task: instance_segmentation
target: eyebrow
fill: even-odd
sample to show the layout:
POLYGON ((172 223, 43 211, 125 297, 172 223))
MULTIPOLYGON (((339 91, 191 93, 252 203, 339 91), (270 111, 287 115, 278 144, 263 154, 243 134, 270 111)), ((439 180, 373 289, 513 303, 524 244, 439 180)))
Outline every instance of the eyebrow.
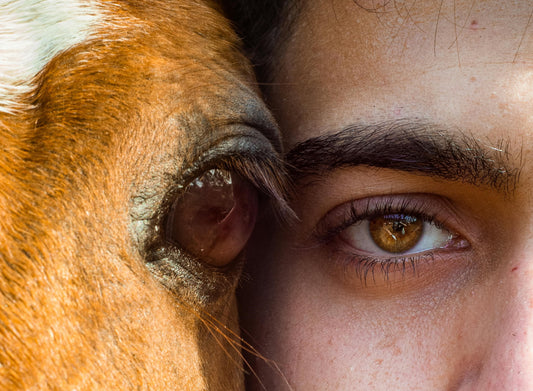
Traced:
MULTIPOLYGON (((353 124, 336 133, 311 138, 297 144, 285 155, 291 178, 295 183, 311 176, 320 176, 339 168, 362 165, 397 170, 468 183, 479 186, 487 185, 503 193, 512 193, 517 185, 520 174, 520 168, 512 166, 509 140, 498 140, 495 144, 485 143, 475 137, 455 128, 450 128, 418 119, 403 119, 373 124, 353 124)), ((521 152, 517 161, 521 164, 521 152)))

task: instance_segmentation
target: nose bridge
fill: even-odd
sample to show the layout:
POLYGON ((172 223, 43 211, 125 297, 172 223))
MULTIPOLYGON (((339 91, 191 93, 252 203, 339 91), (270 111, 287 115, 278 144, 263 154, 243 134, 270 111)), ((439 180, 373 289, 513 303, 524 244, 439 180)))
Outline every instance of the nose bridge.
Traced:
POLYGON ((495 308, 490 318, 485 321, 492 323, 485 326, 492 327, 494 331, 493 337, 486 351, 487 355, 482 366, 480 381, 483 390, 533 390, 533 238, 530 238, 526 248, 506 265, 498 284, 499 288, 494 290, 494 295, 500 296, 494 298, 495 308))

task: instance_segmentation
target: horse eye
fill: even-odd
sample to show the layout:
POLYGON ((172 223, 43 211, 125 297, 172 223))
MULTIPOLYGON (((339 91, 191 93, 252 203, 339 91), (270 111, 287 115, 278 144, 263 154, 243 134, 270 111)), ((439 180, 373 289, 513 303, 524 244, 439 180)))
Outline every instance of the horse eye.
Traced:
POLYGON ((249 238, 254 227, 258 208, 258 196, 256 190, 246 181, 236 174, 220 169, 211 169, 198 177, 188 185, 183 195, 176 200, 171 208, 166 224, 165 235, 166 239, 211 265, 222 266, 229 264, 241 252, 249 238))

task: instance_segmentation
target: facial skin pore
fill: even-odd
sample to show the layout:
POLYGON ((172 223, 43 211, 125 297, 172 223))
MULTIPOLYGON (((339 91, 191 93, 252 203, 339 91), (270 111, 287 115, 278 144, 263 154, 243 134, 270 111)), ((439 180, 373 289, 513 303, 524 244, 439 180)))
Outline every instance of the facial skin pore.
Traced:
POLYGON ((288 228, 271 221, 261 224, 249 249, 251 282, 241 292, 244 333, 269 361, 257 359, 251 389, 292 390, 533 390, 533 206, 530 189, 533 185, 532 147, 533 141, 533 5, 523 1, 393 1, 307 0, 281 53, 277 53, 278 65, 266 95, 281 126, 295 185, 292 206, 301 220, 288 228), (394 254, 383 252, 364 239, 368 221, 384 215, 415 215, 424 222, 425 234, 436 238, 419 251, 394 254))

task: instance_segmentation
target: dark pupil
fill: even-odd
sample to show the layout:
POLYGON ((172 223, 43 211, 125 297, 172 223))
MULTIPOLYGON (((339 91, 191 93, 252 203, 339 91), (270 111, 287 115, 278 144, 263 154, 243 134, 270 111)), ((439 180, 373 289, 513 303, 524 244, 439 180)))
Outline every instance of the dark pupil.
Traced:
POLYGON ((392 225, 392 230, 396 233, 398 233, 402 235, 405 235, 405 231, 406 223, 402 221, 394 221, 392 225))
POLYGON ((417 223, 417 218, 413 216, 395 215, 391 215, 393 216, 388 215, 383 218, 388 221, 390 225, 393 232, 402 235, 406 235, 406 229, 409 229, 410 226, 417 223))
POLYGON ((241 252, 253 229, 257 213, 257 205, 258 199, 256 190, 246 181, 235 174, 222 169, 212 169, 207 171, 190 183, 186 190, 175 202, 170 211, 165 228, 165 238, 170 242, 177 245, 191 254, 214 266, 223 266, 228 264, 241 252))

